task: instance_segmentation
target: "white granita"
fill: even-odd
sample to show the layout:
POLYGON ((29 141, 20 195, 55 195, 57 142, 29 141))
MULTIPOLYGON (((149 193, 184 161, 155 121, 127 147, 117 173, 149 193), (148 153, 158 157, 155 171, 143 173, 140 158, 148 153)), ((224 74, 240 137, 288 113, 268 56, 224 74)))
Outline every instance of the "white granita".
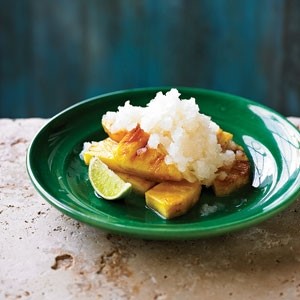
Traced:
POLYGON ((192 181, 199 180, 205 185, 209 186, 216 177, 216 171, 223 165, 231 164, 235 157, 233 151, 222 152, 221 146, 217 143, 217 134, 219 126, 212 121, 210 117, 200 113, 199 108, 195 101, 195 98, 185 99, 180 99, 180 94, 177 89, 172 89, 164 95, 161 91, 157 93, 154 99, 149 102, 146 107, 132 106, 128 100, 124 106, 118 107, 118 112, 107 112, 103 117, 103 123, 109 126, 109 130, 113 133, 123 130, 131 130, 139 124, 141 128, 150 135, 148 142, 148 147, 156 149, 159 144, 163 145, 167 152, 165 159, 166 164, 175 164, 180 171, 188 181, 192 181))

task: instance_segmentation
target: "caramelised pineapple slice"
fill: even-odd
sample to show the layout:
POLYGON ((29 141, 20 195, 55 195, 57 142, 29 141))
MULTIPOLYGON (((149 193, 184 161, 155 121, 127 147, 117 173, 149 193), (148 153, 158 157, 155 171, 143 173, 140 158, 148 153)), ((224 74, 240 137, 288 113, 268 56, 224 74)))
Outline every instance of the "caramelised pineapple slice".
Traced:
POLYGON ((125 173, 131 174, 149 180, 157 182, 168 181, 179 181, 183 180, 183 175, 174 164, 166 164, 164 160, 166 155, 163 147, 159 145, 157 149, 152 149, 147 146, 149 135, 142 130, 138 125, 136 128, 128 132, 122 139, 114 150, 113 149, 114 158, 118 163, 119 167, 121 167, 125 173))
POLYGON ((169 219, 180 216, 186 213, 190 208, 196 204, 199 199, 201 191, 201 184, 198 182, 191 183, 186 181, 175 182, 167 181, 158 184, 149 190, 145 193, 146 203, 148 207, 152 209, 164 218, 169 219))
POLYGON ((91 158, 95 156, 100 158, 102 162, 104 162, 108 167, 114 171, 116 171, 123 172, 122 168, 118 165, 118 163, 115 159, 113 153, 114 149, 117 147, 118 143, 109 138, 106 138, 106 139, 99 142, 93 142, 88 149, 84 152, 83 157, 84 162, 88 165, 91 159, 91 158))
POLYGON ((117 142, 120 142, 125 135, 128 131, 124 130, 121 130, 114 133, 110 130, 111 126, 106 120, 102 119, 102 125, 104 130, 108 135, 111 139, 117 142))
POLYGON ((84 152, 83 156, 84 162, 88 165, 92 157, 97 157, 103 162, 120 177, 125 181, 131 183, 133 190, 139 193, 145 193, 149 189, 155 185, 155 182, 150 181, 130 174, 125 174, 123 169, 119 166, 113 154, 113 150, 117 147, 118 143, 109 138, 106 139, 99 142, 93 142, 87 151, 84 152))
POLYGON ((155 182, 144 179, 136 176, 125 173, 120 172, 116 172, 116 174, 126 182, 127 182, 131 183, 132 187, 132 189, 136 192, 140 194, 143 194, 151 188, 156 184, 155 182))
POLYGON ((232 165, 223 167, 218 170, 217 176, 212 185, 215 195, 219 197, 228 195, 236 191, 247 184, 250 179, 250 163, 242 147, 236 144, 232 139, 232 134, 219 130, 218 135, 218 140, 222 147, 223 151, 230 150, 234 151, 235 155, 235 159, 232 165))
POLYGON ((219 197, 228 195, 244 186, 249 182, 250 174, 250 164, 247 158, 242 151, 241 157, 236 159, 230 168, 224 167, 219 170, 217 178, 213 181, 213 188, 215 195, 219 197))
POLYGON ((217 138, 218 142, 221 146, 223 151, 228 150, 229 148, 229 146, 232 141, 233 135, 230 133, 225 131, 220 128, 219 129, 217 133, 217 138))

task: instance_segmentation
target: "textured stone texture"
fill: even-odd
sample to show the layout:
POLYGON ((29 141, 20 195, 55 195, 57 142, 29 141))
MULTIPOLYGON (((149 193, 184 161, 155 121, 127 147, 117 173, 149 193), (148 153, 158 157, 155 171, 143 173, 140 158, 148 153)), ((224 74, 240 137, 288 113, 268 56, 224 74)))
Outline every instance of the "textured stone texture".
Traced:
POLYGON ((176 242, 139 240, 107 233, 78 222, 62 214, 40 197, 34 189, 26 173, 25 162, 26 149, 37 130, 46 122, 41 119, 14 120, 0 119, 0 126, 0 299, 184 299, 300 299, 300 199, 282 213, 259 225, 239 232, 209 239, 176 242))

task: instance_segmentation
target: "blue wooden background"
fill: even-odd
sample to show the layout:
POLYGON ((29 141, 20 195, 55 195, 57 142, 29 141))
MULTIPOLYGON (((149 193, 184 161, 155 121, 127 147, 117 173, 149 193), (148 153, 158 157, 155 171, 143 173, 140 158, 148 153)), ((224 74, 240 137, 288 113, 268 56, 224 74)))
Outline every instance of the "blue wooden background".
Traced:
POLYGON ((300 115, 300 0, 292 0, 156 0, 0 0, 0 117, 50 117, 68 106, 86 98, 107 92, 129 88, 168 85, 192 86, 219 90, 236 94, 265 104, 285 115, 300 115))

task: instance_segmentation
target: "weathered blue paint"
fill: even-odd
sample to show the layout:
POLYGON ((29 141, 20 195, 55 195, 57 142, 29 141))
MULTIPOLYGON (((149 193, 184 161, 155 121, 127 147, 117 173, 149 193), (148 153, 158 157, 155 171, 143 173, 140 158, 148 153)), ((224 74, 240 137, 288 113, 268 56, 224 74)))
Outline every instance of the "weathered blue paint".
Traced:
POLYGON ((263 103, 286 115, 300 115, 300 38, 300 0, 174 0, 170 1, 150 0, 58 0, 0 0, 0 117, 49 117, 77 101, 106 92, 129 88, 166 85, 171 86, 182 85, 214 89, 237 94, 263 103))

